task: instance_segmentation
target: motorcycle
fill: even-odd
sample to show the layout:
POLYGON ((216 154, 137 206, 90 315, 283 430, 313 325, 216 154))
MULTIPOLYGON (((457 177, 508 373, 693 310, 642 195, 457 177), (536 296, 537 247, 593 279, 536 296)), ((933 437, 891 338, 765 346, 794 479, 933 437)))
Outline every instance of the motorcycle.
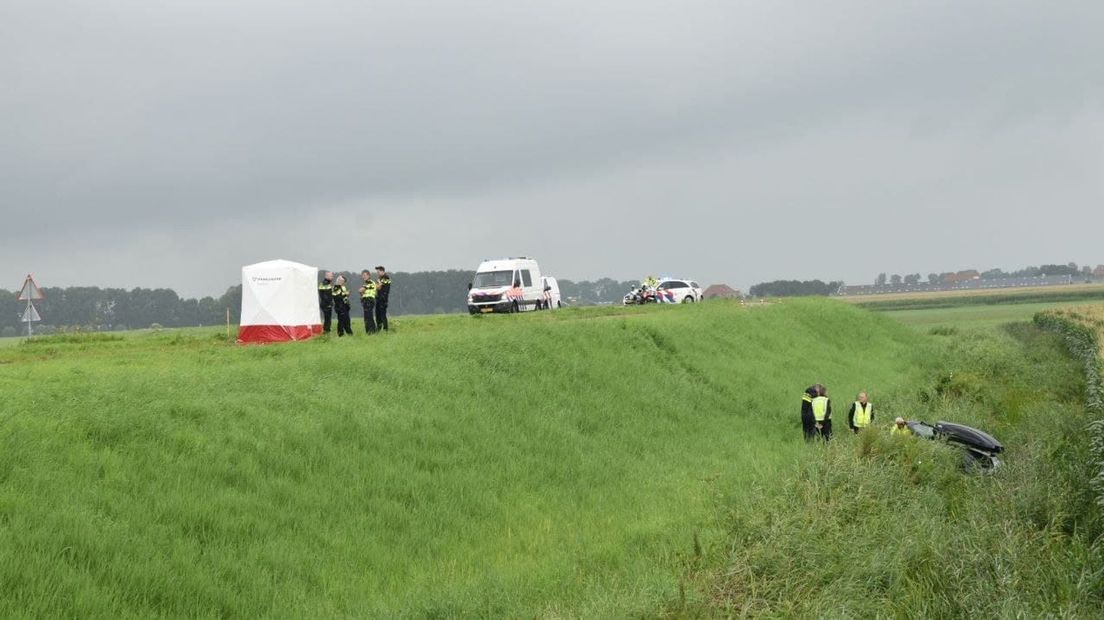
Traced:
POLYGON ((641 305, 651 303, 657 303, 658 301, 655 289, 642 285, 634 288, 627 294, 623 297, 623 305, 641 305))

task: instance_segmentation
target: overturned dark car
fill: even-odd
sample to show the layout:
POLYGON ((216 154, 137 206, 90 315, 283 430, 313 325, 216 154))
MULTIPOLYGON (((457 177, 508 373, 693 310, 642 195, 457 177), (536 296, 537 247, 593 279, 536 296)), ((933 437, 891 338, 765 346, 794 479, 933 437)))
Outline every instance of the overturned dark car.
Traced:
POLYGON ((963 468, 969 471, 981 470, 990 472, 1003 465, 998 455, 1004 451, 1003 445, 988 433, 965 425, 942 421, 933 426, 921 421, 907 421, 907 425, 914 435, 926 439, 941 440, 961 448, 964 452, 963 468))

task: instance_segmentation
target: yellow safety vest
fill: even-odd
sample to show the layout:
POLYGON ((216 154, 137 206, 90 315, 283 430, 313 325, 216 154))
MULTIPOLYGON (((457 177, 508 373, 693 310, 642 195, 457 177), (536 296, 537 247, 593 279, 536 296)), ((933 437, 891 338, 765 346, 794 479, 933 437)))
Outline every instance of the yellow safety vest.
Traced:
POLYGON ((909 429, 907 425, 898 428, 895 423, 890 432, 891 436, 902 436, 911 434, 911 429, 909 429))
POLYGON ((817 422, 823 422, 826 418, 829 400, 827 397, 819 396, 812 400, 812 406, 814 417, 817 422))
POLYGON ((344 285, 335 285, 333 287, 333 294, 335 302, 340 302, 343 306, 347 306, 349 293, 347 287, 344 285))
POLYGON ((865 409, 860 402, 856 401, 854 405, 855 408, 853 420, 854 427, 863 428, 870 425, 873 404, 868 402, 865 409))
POLYGON ((369 298, 374 299, 377 295, 377 289, 376 285, 374 281, 368 280, 364 285, 364 290, 362 294, 362 298, 369 298))

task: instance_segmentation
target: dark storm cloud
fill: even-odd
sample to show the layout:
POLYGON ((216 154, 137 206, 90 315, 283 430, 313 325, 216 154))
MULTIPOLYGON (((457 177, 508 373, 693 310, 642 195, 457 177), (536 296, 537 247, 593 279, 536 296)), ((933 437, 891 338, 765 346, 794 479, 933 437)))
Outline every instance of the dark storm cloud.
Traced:
POLYGON ((741 284, 769 277, 865 277, 870 271, 950 268, 980 260, 1012 266, 1031 261, 1093 258, 1090 238, 1076 230, 1051 248, 1022 224, 1045 204, 1049 214, 1100 222, 1104 4, 1094 3, 1015 3, 474 2, 316 3, 252 2, 0 2, 0 204, 6 221, 26 221, 32 233, 46 236, 49 248, 25 268, 28 246, 6 229, 0 255, 15 273, 36 267, 70 283, 152 284, 119 267, 137 261, 175 281, 180 290, 214 292, 232 281, 238 264, 278 255, 345 267, 361 263, 366 249, 412 268, 466 267, 486 253, 537 253, 568 276, 629 275, 665 269, 741 284), (814 222, 836 248, 860 228, 878 257, 779 246, 798 223, 814 222), (658 232, 678 231, 678 243, 635 244, 627 229, 642 222, 658 232), (62 269, 75 256, 81 268, 62 269), (332 243, 317 247, 322 231, 332 243))

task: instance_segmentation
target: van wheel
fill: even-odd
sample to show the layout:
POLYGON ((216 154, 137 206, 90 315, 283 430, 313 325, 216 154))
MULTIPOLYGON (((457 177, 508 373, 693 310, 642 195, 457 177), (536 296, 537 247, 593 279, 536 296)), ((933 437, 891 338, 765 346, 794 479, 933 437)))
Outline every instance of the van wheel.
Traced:
POLYGON ((694 299, 692 295, 687 295, 682 301, 682 303, 686 304, 687 303, 694 303, 694 299))

